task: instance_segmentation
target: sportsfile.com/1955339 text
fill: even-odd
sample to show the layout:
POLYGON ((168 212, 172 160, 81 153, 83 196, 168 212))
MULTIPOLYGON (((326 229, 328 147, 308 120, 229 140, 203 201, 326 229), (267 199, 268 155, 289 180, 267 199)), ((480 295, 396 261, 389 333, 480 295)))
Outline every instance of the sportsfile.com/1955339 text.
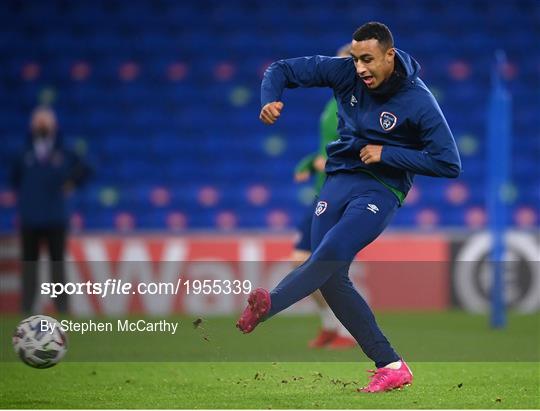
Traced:
POLYGON ((103 282, 94 282, 90 281, 82 282, 69 282, 65 283, 53 282, 45 282, 41 284, 40 289, 41 294, 54 298, 61 294, 74 295, 97 295, 103 298, 108 296, 136 294, 145 295, 175 295, 183 293, 196 295, 200 294, 205 295, 230 295, 249 294, 252 290, 252 283, 248 280, 194 279, 184 279, 179 277, 176 282, 142 282, 134 283, 125 281, 118 279, 110 278, 103 282))

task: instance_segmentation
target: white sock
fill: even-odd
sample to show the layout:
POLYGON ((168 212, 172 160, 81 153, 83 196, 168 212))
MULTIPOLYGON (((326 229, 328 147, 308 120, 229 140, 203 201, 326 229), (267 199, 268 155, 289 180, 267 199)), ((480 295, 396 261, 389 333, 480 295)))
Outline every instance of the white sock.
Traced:
POLYGON ((400 368, 401 368, 402 363, 401 359, 400 361, 393 362, 385 366, 384 368, 388 368, 396 370, 400 368))
POLYGON ((334 315, 332 311, 329 307, 325 307, 325 308, 320 309, 320 313, 319 313, 321 321, 321 325, 324 330, 336 330, 338 327, 339 322, 334 315))
POLYGON ((354 339, 354 338, 345 327, 342 323, 338 321, 339 325, 338 323, 337 331, 339 336, 354 339))

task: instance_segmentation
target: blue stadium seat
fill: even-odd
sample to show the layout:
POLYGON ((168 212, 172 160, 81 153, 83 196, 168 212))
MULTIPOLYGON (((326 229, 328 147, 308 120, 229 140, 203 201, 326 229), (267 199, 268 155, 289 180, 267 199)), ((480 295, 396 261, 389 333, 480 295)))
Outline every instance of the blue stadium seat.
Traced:
MULTIPOLYGON (((258 122, 260 82, 263 66, 276 59, 315 54, 331 54, 349 38, 353 30, 365 20, 384 20, 394 31, 397 46, 412 53, 423 66, 422 77, 436 94, 456 137, 473 134, 477 151, 462 153, 464 171, 459 180, 469 192, 463 203, 454 204, 445 191, 454 181, 417 178, 420 201, 403 207, 392 222, 395 227, 417 226, 419 213, 425 208, 436 210, 439 227, 465 226, 467 209, 485 205, 486 161, 485 117, 494 51, 499 48, 507 51, 511 65, 508 70, 509 86, 513 95, 514 159, 512 169, 518 195, 514 207, 538 201, 540 138, 537 118, 540 111, 538 61, 528 54, 537 48, 540 3, 536 0, 455 2, 440 0, 411 0, 405 8, 400 0, 369 2, 342 0, 331 7, 327 1, 296 0, 288 2, 188 2, 137 0, 126 3, 104 0, 77 2, 28 0, 23 2, 9 2, 0 10, 2 62, 0 66, 0 133, 2 137, 1 164, 8 164, 25 143, 29 112, 39 102, 50 98, 57 109, 67 143, 74 144, 83 139, 96 170, 91 184, 70 201, 70 208, 83 214, 87 229, 114 229, 117 212, 132 213, 139 229, 166 229, 169 212, 177 210, 185 214, 190 229, 216 228, 219 213, 228 210, 236 215, 238 228, 268 227, 268 213, 278 209, 287 212, 290 227, 302 216, 303 208, 292 175, 296 163, 305 155, 318 149, 318 119, 332 91, 321 89, 285 91, 287 109, 277 126, 268 129, 258 122), (252 205, 246 197, 250 186, 261 184, 271 192, 267 203, 252 205), (166 205, 153 205, 150 194, 157 186, 168 189, 171 197, 166 205), (199 196, 203 187, 214 187, 220 195, 216 204, 202 205, 199 196), (118 203, 104 205, 100 194, 106 186, 118 189, 118 203), (88 76, 74 77, 74 64, 87 63, 88 76)), ((1 211, 0 230, 14 230, 14 208, 1 211)), ((0 171, 0 187, 8 187, 8 167, 0 171)))

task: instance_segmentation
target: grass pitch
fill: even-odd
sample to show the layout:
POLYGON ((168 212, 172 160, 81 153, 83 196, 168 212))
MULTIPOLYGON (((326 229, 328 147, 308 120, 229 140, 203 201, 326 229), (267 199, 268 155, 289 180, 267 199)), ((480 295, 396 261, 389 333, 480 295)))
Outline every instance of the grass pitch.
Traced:
POLYGON ((183 325, 177 336, 157 336, 144 333, 109 335, 98 334, 70 335, 71 346, 65 361, 53 368, 42 370, 33 369, 19 362, 11 350, 10 335, 19 318, 2 318, 0 325, 1 348, 0 379, 0 408, 261 408, 357 409, 364 408, 478 408, 499 409, 540 408, 540 374, 539 315, 510 316, 508 329, 495 331, 488 328, 486 318, 457 312, 434 314, 380 314, 378 320, 395 347, 407 358, 415 376, 414 384, 404 390, 381 394, 363 394, 355 391, 367 382, 365 369, 373 367, 359 349, 337 352, 306 349, 306 342, 316 330, 317 320, 313 317, 278 317, 264 324, 250 335, 242 335, 233 328, 234 319, 230 317, 205 319, 201 327, 194 329, 191 318, 179 318, 183 325))
POLYGON ((363 370, 369 364, 349 363, 251 363, 66 363, 47 370, 34 370, 22 364, 14 363, 3 369, 0 387, 1 408, 172 408, 271 409, 306 408, 310 409, 407 408, 480 408, 497 409, 540 408, 538 364, 520 363, 411 363, 415 377, 414 384, 402 390, 381 394, 363 394, 355 391, 366 381, 363 370))

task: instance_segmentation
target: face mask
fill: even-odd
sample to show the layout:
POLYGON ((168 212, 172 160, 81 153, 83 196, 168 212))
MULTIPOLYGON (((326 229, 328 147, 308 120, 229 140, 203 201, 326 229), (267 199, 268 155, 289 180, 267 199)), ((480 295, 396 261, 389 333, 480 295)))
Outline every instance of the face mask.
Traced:
POLYGON ((46 131, 41 133, 38 131, 34 136, 34 149, 36 156, 39 160, 44 160, 49 154, 52 148, 53 144, 53 139, 46 131))
POLYGON ((33 135, 35 139, 40 140, 48 139, 50 136, 50 130, 46 128, 39 128, 35 130, 33 135))

